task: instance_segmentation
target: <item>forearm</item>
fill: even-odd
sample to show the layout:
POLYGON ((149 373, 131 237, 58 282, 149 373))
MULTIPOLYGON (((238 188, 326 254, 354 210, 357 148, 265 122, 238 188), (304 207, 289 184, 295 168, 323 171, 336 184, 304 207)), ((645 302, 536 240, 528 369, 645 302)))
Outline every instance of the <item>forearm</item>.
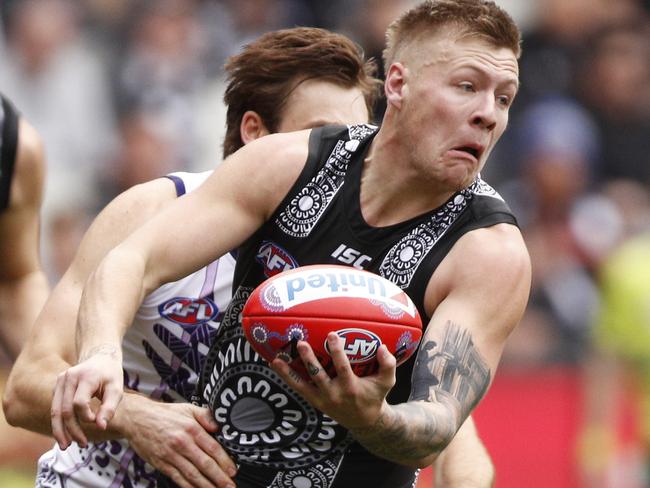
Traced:
POLYGON ((443 403, 435 403, 419 401, 412 401, 398 405, 390 405, 386 404, 373 424, 367 427, 351 429, 353 436, 367 449, 376 455, 397 463, 417 467, 425 467, 431 464, 439 454, 452 439, 458 427, 459 420, 452 409, 443 403))
POLYGON ((147 406, 154 401, 133 391, 124 391, 122 398, 117 408, 113 418, 108 424, 105 430, 99 429, 94 422, 81 422, 84 431, 87 435, 89 440, 97 442, 100 441, 129 438, 129 434, 132 430, 131 422, 136 413, 142 414, 147 412, 147 406))
MULTIPOLYGON (((59 373, 72 366, 60 357, 51 356, 32 364, 30 368, 23 364, 26 360, 21 356, 10 376, 4 392, 3 402, 6 418, 11 425, 47 435, 52 435, 51 415, 52 393, 59 373)), ((122 401, 118 407, 114 421, 109 424, 106 430, 99 429, 95 423, 83 422, 82 427, 90 440, 97 441, 124 438, 128 429, 128 408, 132 402, 132 397, 139 397, 136 401, 140 401, 140 395, 130 392, 125 392, 122 401)))
POLYGON ((76 331, 76 340, 78 360, 80 362, 97 353, 107 354, 120 363, 122 358, 121 345, 122 338, 130 324, 144 295, 143 283, 144 275, 144 265, 137 255, 121 251, 117 248, 108 254, 88 280, 84 289, 80 305, 76 331))
POLYGON ((358 440, 371 452, 398 463, 421 467, 428 466, 447 445, 486 391, 489 383, 490 369, 475 349, 469 332, 448 321, 436 334, 443 337, 434 337, 433 333, 421 343, 413 370, 412 391, 408 402, 393 406, 384 403, 373 425, 360 432, 352 431, 358 440))
POLYGON ((470 416, 463 424, 453 439, 436 460, 434 466, 436 488, 454 487, 471 488, 489 488, 493 486, 495 477, 495 471, 494 466, 487 450, 479 438, 474 424, 470 416))
MULTIPOLYGON (((36 361, 31 362, 28 356, 21 355, 15 365, 4 390, 3 405, 7 420, 11 425, 46 435, 52 435, 51 415, 52 395, 58 374, 72 366, 59 356, 51 355, 36 361)), ((83 427, 90 440, 99 441, 124 437, 125 425, 125 415, 120 415, 121 422, 111 423, 106 430, 101 430, 93 423, 83 423, 83 427)), ((125 392, 125 398, 136 394, 125 392)))
POLYGON ((50 413, 52 400, 52 393, 58 373, 71 366, 58 356, 49 356, 33 361, 31 355, 26 355, 24 351, 15 363, 7 382, 3 397, 3 406, 6 418, 11 425, 47 435, 51 435, 50 413))

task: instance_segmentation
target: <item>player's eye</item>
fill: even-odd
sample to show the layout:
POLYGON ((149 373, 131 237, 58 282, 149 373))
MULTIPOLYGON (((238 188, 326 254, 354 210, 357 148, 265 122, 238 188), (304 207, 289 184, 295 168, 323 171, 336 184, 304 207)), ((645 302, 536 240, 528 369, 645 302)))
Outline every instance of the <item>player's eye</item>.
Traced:
POLYGON ((501 95, 496 97, 499 104, 505 107, 509 107, 511 104, 511 97, 510 97, 506 95, 501 95))
POLYGON ((462 91, 470 93, 475 92, 475 89, 473 84, 469 82, 460 82, 458 86, 462 91))

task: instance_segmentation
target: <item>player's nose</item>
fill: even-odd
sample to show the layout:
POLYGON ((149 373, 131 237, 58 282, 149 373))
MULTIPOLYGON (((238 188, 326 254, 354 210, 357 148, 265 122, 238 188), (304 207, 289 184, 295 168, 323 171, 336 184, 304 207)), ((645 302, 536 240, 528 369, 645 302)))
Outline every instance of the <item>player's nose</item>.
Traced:
POLYGON ((496 109, 497 111, 496 102, 493 96, 486 94, 478 98, 476 106, 472 114, 471 122, 472 124, 491 131, 496 127, 497 119, 496 109))

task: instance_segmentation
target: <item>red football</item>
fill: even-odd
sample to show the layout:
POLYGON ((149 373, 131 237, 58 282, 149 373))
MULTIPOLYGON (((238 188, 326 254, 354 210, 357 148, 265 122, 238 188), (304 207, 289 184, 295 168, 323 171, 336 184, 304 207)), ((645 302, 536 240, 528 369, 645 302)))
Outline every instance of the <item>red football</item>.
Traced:
POLYGON ((361 377, 373 373, 377 370, 376 352, 383 343, 396 358, 398 365, 407 360, 416 350, 422 334, 422 324, 417 309, 409 297, 396 285, 373 273, 342 265, 311 265, 290 270, 271 277, 259 285, 250 296, 243 310, 242 322, 245 335, 256 351, 267 361, 280 357, 305 378, 309 378, 296 349, 297 342, 302 339, 310 344, 321 364, 332 377, 335 373, 326 340, 329 331, 335 331, 345 342, 345 351, 356 374, 361 377))

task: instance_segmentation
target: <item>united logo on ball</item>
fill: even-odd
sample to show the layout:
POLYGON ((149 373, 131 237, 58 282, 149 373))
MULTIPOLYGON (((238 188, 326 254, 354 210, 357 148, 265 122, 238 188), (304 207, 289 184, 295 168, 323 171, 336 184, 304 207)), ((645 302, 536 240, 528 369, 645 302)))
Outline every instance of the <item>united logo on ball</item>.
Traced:
POLYGON ((369 272, 341 265, 311 265, 283 272, 266 280, 254 290, 243 309, 242 322, 244 333, 254 349, 268 362, 278 357, 286 361, 303 377, 309 378, 296 349, 298 341, 307 341, 323 366, 331 376, 335 375, 326 336, 333 331, 344 340, 344 350, 356 375, 363 376, 374 373, 377 369, 376 352, 383 343, 396 358, 398 365, 407 360, 416 350, 422 334, 422 323, 416 307, 406 293, 390 281, 369 272))

